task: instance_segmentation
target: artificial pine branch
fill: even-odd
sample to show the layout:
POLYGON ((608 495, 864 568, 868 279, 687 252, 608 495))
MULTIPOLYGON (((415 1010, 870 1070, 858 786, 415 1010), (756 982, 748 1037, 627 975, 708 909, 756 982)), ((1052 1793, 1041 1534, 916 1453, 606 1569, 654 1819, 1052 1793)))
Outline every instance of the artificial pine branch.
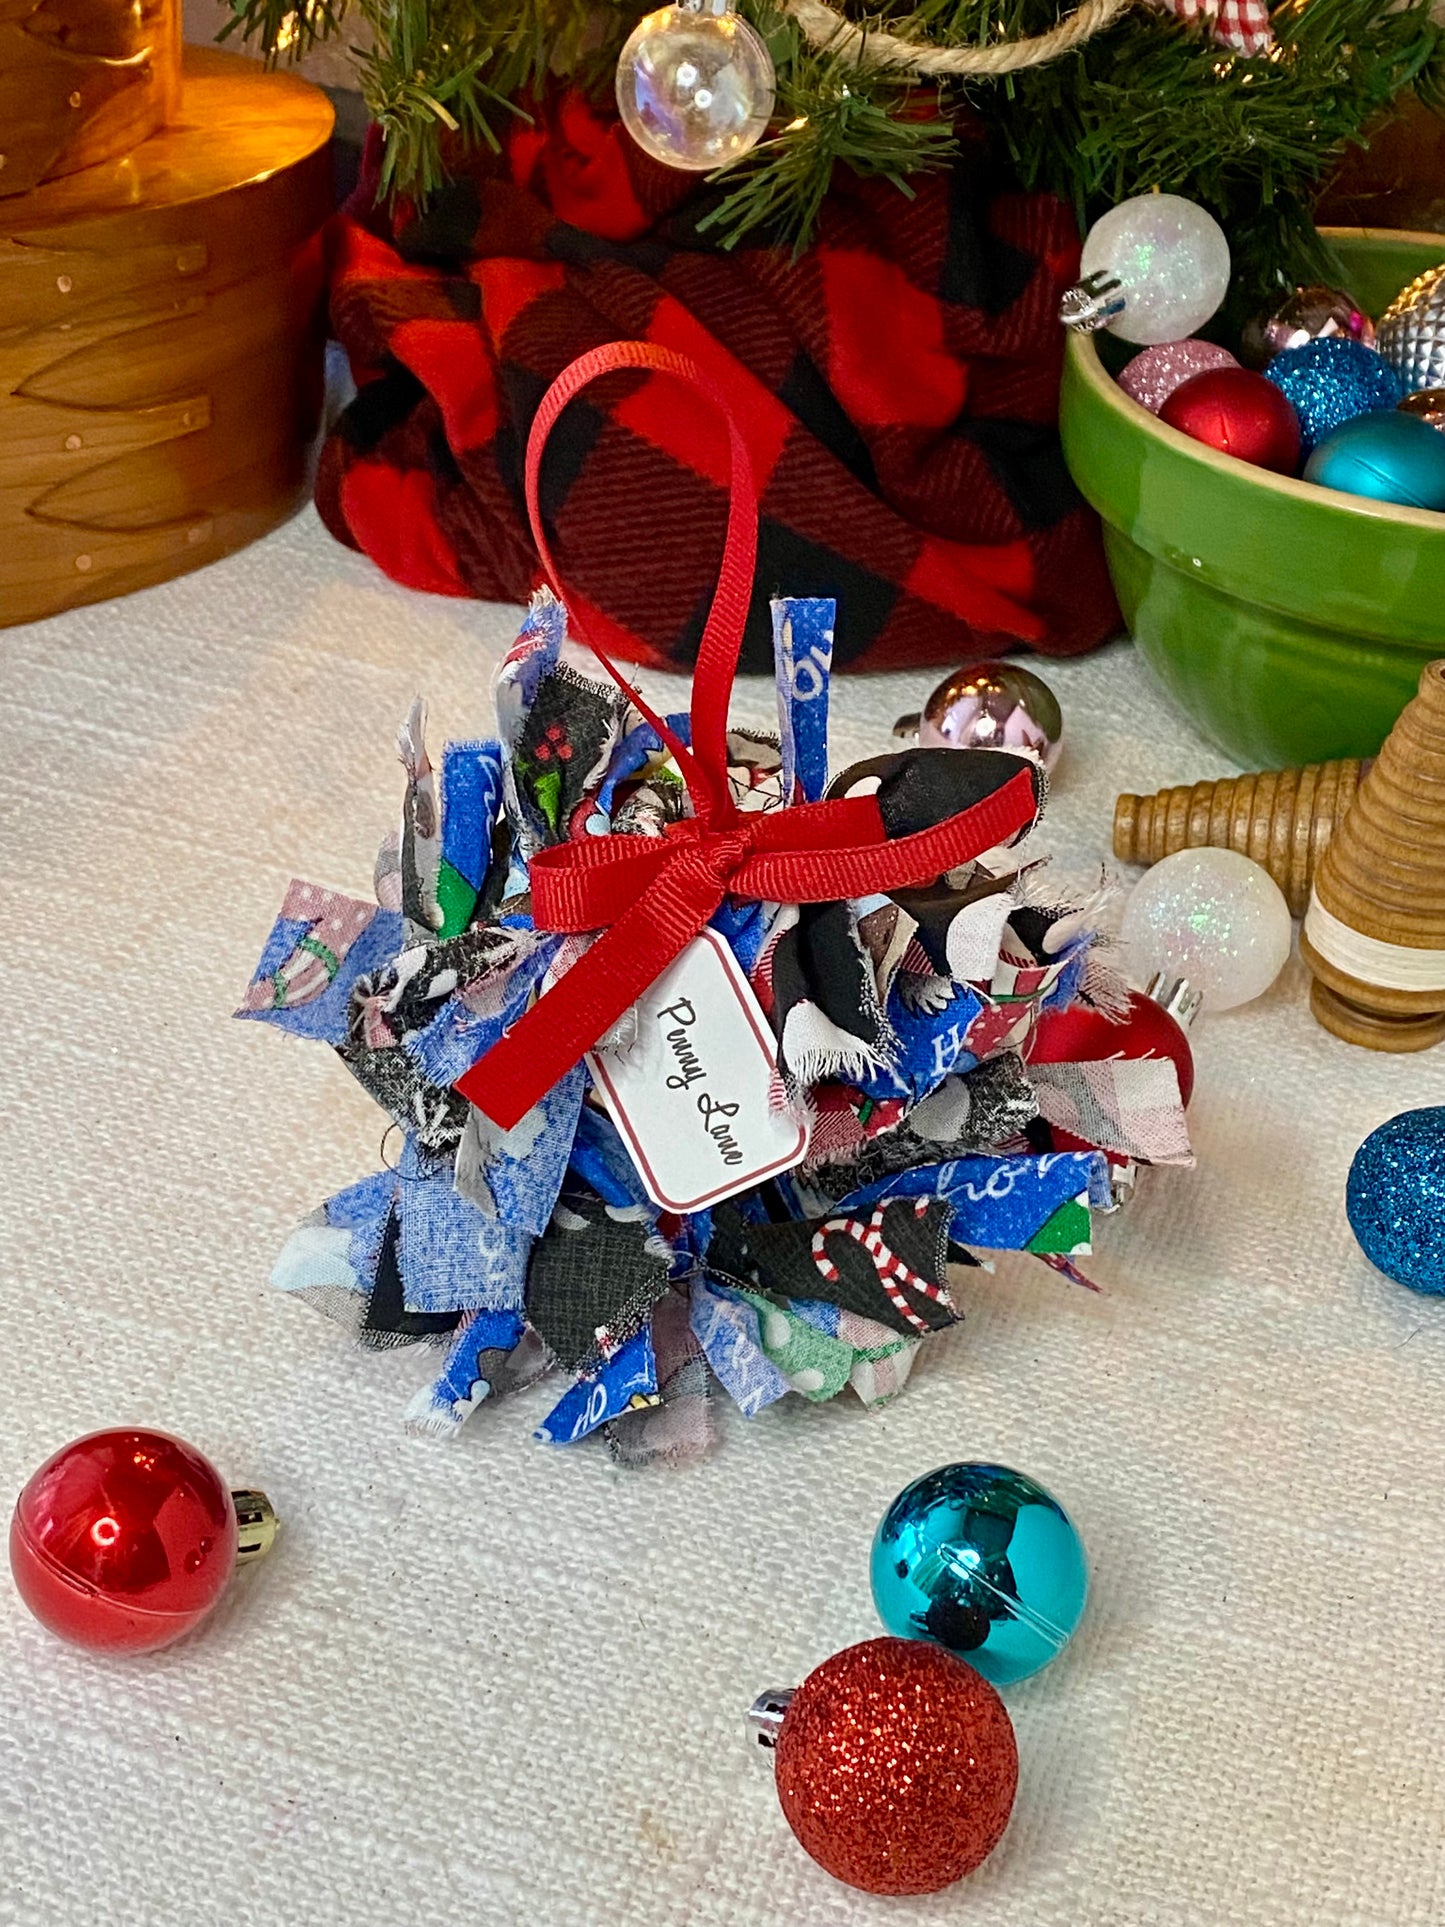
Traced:
POLYGON ((367 108, 384 135, 380 182, 382 192, 402 191, 424 200, 446 179, 444 148, 448 135, 470 146, 501 147, 494 121, 526 112, 512 97, 531 77, 524 52, 509 45, 504 28, 493 32, 473 0, 412 0, 390 9, 388 23, 376 19, 377 0, 358 0, 373 26, 373 46, 360 56, 360 86, 367 108))
POLYGON ((1155 188, 1187 194, 1210 208, 1230 236, 1238 287, 1256 304, 1283 286, 1328 276, 1330 258, 1314 229, 1310 211, 1314 193, 1361 130, 1438 60, 1439 32, 1430 22, 1427 0, 1398 7, 1380 0, 1284 0, 1271 14, 1277 44, 1271 54, 1245 59, 1159 13, 1135 13, 1064 61, 1018 73, 979 107, 998 130, 1026 186, 1045 187, 1072 199, 1084 224, 1123 198, 1155 188))
POLYGON ((750 11, 774 58, 778 74, 775 118, 783 130, 740 160, 709 178, 732 189, 696 224, 700 233, 714 230, 728 247, 747 236, 791 243, 799 251, 812 233, 835 167, 843 164, 859 175, 886 178, 911 198, 910 176, 946 165, 956 145, 950 122, 939 112, 937 87, 912 87, 840 59, 836 53, 810 48, 791 20, 762 1, 750 11))
MULTIPOLYGON (((1235 255, 1237 299, 1257 306, 1281 285, 1329 274, 1330 261, 1309 216, 1313 193, 1368 124, 1408 87, 1445 108, 1442 32, 1430 19, 1431 0, 1280 0, 1272 10, 1276 48, 1248 59, 1224 50, 1207 32, 1142 4, 1083 46, 1048 64, 935 91, 810 47, 776 0, 738 0, 770 43, 778 71, 777 131, 751 154, 712 178, 724 194, 699 223, 724 246, 745 237, 806 243, 836 165, 890 179, 905 193, 913 176, 948 159, 951 115, 966 106, 993 132, 1026 186, 1049 189, 1074 204, 1084 224, 1121 198, 1156 187, 1196 197, 1222 220, 1235 255)), ((362 92, 386 134, 383 186, 421 199, 444 180, 449 142, 497 145, 505 123, 548 83, 562 79, 601 101, 610 98, 617 55, 646 0, 302 0, 232 0, 234 28, 272 59, 295 56, 339 29, 352 5, 372 29, 373 52, 359 55, 362 92)), ((854 22, 940 45, 972 47, 1031 37, 1051 29, 1070 0, 833 0, 854 22)))
POLYGON ((289 64, 299 61, 318 44, 331 38, 340 29, 349 10, 349 0, 307 0, 299 9, 292 0, 231 0, 233 13, 216 37, 222 42, 235 33, 255 44, 271 67, 283 59, 289 64))

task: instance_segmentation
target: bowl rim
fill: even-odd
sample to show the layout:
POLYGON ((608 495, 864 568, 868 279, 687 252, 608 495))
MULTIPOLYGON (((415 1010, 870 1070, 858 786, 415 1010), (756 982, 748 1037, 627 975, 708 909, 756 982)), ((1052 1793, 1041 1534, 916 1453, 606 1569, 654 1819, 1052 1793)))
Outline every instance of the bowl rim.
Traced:
MULTIPOLYGON (((1225 481, 1242 481, 1240 460, 1213 449, 1165 423, 1127 395, 1104 367, 1093 335, 1070 333, 1066 348, 1075 374, 1103 406, 1128 417, 1141 429, 1146 422, 1177 453, 1217 472, 1225 481)), ((1445 511, 1420 509, 1351 494, 1250 465, 1248 479, 1253 486, 1336 513, 1364 520, 1392 522, 1435 535, 1445 532, 1445 511)), ((1361 242, 1375 241, 1436 247, 1445 266, 1445 233, 1359 227, 1322 227, 1319 231, 1323 238, 1361 242)))

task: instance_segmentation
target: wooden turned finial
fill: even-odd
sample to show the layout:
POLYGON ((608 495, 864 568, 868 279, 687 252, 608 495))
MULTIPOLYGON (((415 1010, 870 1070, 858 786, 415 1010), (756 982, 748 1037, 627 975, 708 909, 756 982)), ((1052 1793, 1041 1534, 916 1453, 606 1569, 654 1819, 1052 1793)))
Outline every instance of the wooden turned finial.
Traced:
POLYGON ((1310 1005, 1318 1021, 1336 1036, 1377 1050, 1410 1051, 1427 1048, 1445 1038, 1445 660, 1430 663, 1421 674, 1418 694, 1405 709, 1330 842, 1317 872, 1301 939, 1301 954, 1314 978, 1310 1005))
POLYGON ((181 0, 0 0, 0 198, 27 193, 41 183, 127 154, 176 117, 181 99, 181 0))
POLYGON ((1151 796, 1120 794, 1115 807, 1113 849, 1119 860, 1148 865, 1187 848, 1212 847, 1235 850, 1263 866, 1283 891, 1293 917, 1305 915, 1313 878, 1336 825, 1352 800, 1369 763, 1351 759, 1292 769, 1250 774, 1164 789, 1151 796))

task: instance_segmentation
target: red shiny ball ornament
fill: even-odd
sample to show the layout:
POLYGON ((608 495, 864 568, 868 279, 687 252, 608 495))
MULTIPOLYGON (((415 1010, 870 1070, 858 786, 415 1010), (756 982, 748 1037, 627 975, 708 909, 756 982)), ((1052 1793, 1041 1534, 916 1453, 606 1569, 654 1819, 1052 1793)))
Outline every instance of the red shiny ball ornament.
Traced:
POLYGON ((1194 1086, 1194 1065, 1189 1040, 1177 1020, 1160 1004, 1134 990, 1127 1015, 1118 1021, 1093 1008, 1075 1005, 1042 1013, 1024 1052, 1027 1061, 1048 1064, 1167 1058, 1175 1064, 1181 1101, 1187 1108, 1194 1086))
POLYGON ((1295 410, 1283 393, 1260 373, 1241 368, 1210 369, 1189 379, 1171 393, 1159 411, 1159 420, 1203 444, 1244 461, 1283 474, 1294 475, 1299 467, 1301 443, 1300 426, 1295 410))
POLYGON ((62 1448, 33 1475, 19 1497, 10 1527, 10 1560, 18 1591, 36 1618, 59 1637, 92 1650, 142 1652, 168 1645, 193 1628, 213 1607, 233 1575, 239 1532, 231 1493, 212 1464, 190 1445, 163 1433, 146 1430, 113 1430, 93 1433, 62 1448))
POLYGON ((865 1892, 894 1895, 936 1892, 977 1868, 1001 1838, 1010 1817, 1017 1785, 1018 1759, 1014 1733, 1002 1700, 989 1682, 941 1647, 921 1641, 882 1637, 845 1649, 815 1669, 792 1696, 778 1736, 775 1757, 777 1791, 785 1816, 806 1851, 833 1877, 865 1892))

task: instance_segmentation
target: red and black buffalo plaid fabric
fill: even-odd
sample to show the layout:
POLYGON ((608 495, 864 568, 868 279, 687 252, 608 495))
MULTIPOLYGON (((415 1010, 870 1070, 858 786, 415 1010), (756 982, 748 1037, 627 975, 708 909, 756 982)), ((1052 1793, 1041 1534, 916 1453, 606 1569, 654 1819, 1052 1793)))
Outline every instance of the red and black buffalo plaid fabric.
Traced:
MULTIPOLYGON (((695 229, 710 191, 652 161, 575 95, 561 95, 420 215, 376 202, 374 150, 333 238, 332 317, 359 386, 324 447, 317 501, 330 528, 405 584, 442 593, 520 601, 540 580, 523 501, 522 461, 531 418, 547 385, 578 354, 617 337, 647 339, 690 354, 726 389, 749 438, 762 506, 757 588, 742 667, 770 668, 769 595, 837 598, 836 664, 875 669, 955 661, 1026 645, 1060 656, 1085 651, 1118 630, 1097 527, 1065 472, 1055 423, 1062 344, 1057 302, 1077 270, 1078 240, 1071 215, 1052 198, 993 189, 987 154, 971 145, 950 173, 920 178, 915 197, 845 175, 829 195, 814 243, 797 259, 784 247, 722 248, 695 229)), ((571 599, 595 639, 621 656, 659 666, 691 663, 715 578, 725 517, 726 443, 718 422, 666 377, 628 372, 598 383, 557 425, 543 472, 543 508, 571 599)))

